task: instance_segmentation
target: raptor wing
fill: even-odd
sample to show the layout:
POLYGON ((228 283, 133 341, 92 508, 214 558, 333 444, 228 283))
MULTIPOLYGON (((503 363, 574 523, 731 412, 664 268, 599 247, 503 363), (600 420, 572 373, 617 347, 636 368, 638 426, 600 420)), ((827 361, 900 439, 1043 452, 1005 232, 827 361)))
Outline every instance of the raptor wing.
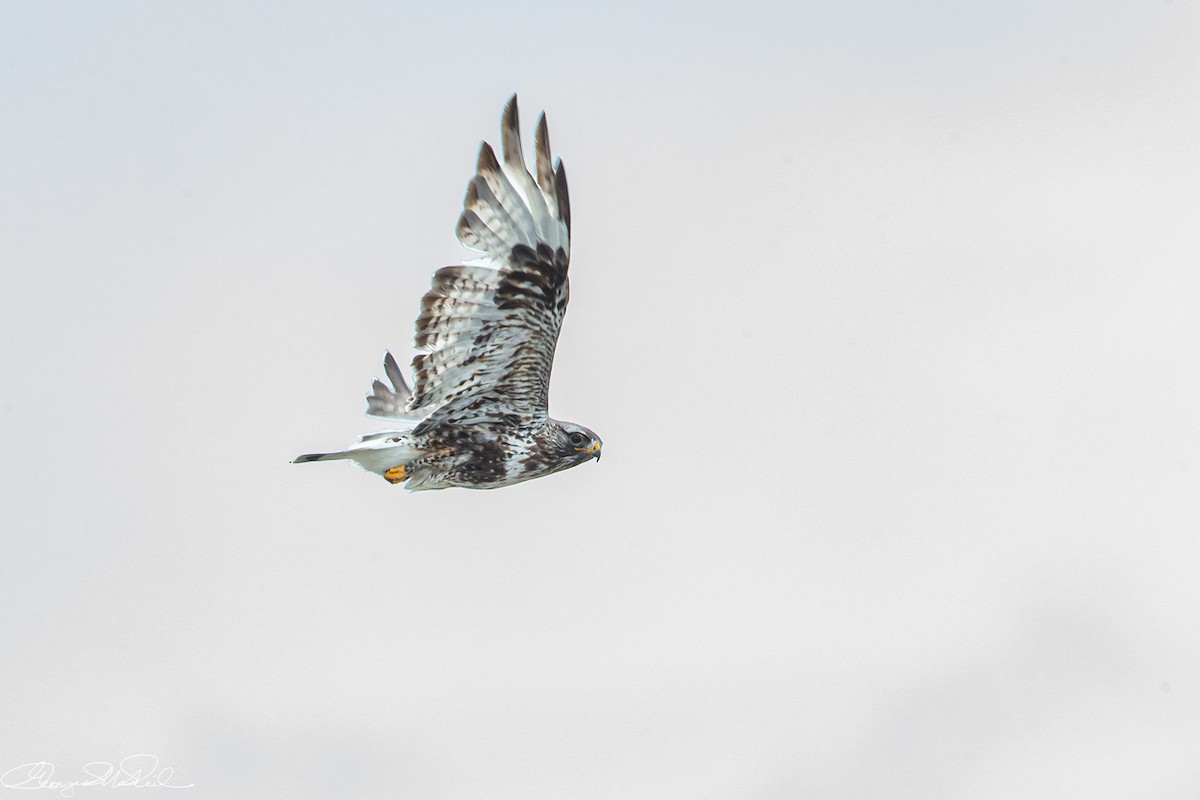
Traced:
POLYGON ((552 165, 545 115, 540 116, 535 135, 535 179, 526 166, 520 141, 517 99, 514 94, 504 110, 501 133, 502 163, 485 141, 481 148, 475 175, 469 183, 457 229, 460 242, 483 255, 473 262, 443 268, 434 273, 431 289, 423 296, 414 342, 419 353, 413 360, 414 387, 404 411, 405 417, 422 419, 416 434, 442 424, 494 422, 516 425, 538 423, 546 418, 549 381, 556 345, 569 297, 570 212, 566 176, 561 161, 552 165))

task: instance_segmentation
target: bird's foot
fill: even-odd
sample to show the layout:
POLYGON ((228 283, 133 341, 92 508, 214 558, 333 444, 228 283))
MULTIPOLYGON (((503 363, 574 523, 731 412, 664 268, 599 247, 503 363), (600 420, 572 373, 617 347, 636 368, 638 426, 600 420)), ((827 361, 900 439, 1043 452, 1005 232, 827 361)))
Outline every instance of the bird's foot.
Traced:
POLYGON ((384 474, 385 479, 394 484, 398 484, 404 482, 408 476, 404 466, 396 466, 386 471, 384 474))

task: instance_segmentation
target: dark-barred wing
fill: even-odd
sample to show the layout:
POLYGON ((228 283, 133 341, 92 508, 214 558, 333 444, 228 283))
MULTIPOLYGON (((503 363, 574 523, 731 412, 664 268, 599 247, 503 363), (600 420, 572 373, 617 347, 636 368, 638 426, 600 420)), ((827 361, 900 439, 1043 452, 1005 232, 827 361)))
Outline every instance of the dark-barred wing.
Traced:
POLYGON ((570 216, 566 177, 561 162, 552 165, 545 115, 539 119, 535 136, 536 180, 527 169, 521 147, 516 95, 505 108, 502 123, 502 164, 486 141, 481 147, 476 174, 469 185, 456 232, 464 246, 484 253, 476 262, 439 269, 422 301, 414 345, 422 352, 413 359, 415 386, 405 414, 424 418, 417 433, 444 423, 461 424, 496 422, 515 425, 540 422, 546 418, 549 380, 557 339, 568 301, 570 216))

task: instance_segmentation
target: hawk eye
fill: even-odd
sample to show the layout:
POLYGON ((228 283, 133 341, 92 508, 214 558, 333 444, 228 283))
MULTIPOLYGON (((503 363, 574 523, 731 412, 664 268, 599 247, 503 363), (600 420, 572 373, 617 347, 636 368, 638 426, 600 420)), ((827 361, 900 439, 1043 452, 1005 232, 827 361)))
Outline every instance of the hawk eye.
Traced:
POLYGON ((577 432, 570 434, 569 440, 573 447, 582 447, 586 442, 586 438, 582 433, 577 432))

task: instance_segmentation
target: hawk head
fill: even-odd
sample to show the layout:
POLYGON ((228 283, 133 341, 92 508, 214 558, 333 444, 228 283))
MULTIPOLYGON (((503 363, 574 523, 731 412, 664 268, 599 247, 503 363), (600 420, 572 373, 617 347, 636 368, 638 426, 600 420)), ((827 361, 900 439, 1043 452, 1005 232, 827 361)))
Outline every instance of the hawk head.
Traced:
POLYGON ((577 465, 592 459, 599 460, 601 455, 602 442, 599 436, 589 429, 575 423, 554 421, 549 439, 550 447, 559 460, 563 462, 563 468, 577 465))

